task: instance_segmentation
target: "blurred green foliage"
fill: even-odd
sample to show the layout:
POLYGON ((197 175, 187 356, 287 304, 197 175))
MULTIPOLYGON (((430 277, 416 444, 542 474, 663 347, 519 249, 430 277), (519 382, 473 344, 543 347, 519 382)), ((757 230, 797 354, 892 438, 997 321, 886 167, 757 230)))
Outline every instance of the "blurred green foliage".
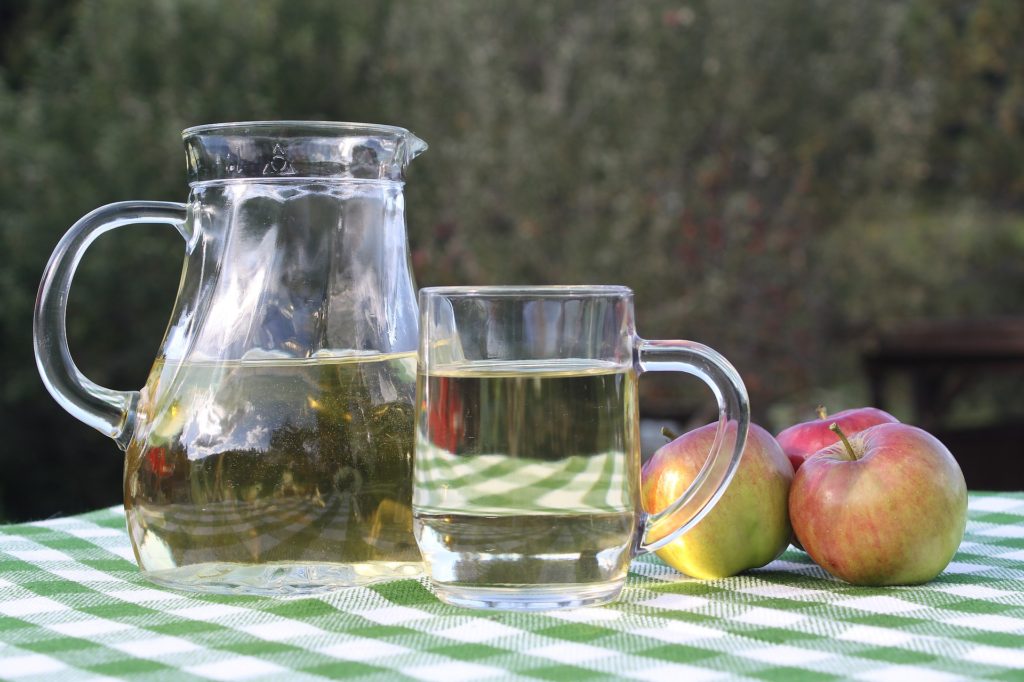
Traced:
MULTIPOLYGON (((0 9, 0 249, 0 364, 2 371, 0 518, 23 518, 78 511, 119 500, 120 461, 114 444, 66 416, 43 391, 30 351, 33 296, 47 257, 66 227, 95 206, 122 199, 185 199, 180 129, 215 121, 287 118, 372 121, 407 126, 433 145, 410 169, 406 196, 418 283, 623 283, 636 289, 640 332, 651 338, 681 336, 712 344, 733 360, 750 387, 757 419, 814 404, 825 394, 863 400, 858 354, 875 333, 911 316, 1019 313, 1024 274, 1024 8, 1018 0, 909 0, 869 2, 703 0, 627 3, 610 0, 527 3, 510 1, 120 0, 5 1, 0 9)), ((70 299, 69 332, 72 351, 82 371, 102 385, 139 388, 158 346, 175 291, 182 248, 174 231, 141 227, 100 239, 84 261, 70 299)), ((650 382, 646 403, 658 411, 685 414, 707 399, 650 382)))

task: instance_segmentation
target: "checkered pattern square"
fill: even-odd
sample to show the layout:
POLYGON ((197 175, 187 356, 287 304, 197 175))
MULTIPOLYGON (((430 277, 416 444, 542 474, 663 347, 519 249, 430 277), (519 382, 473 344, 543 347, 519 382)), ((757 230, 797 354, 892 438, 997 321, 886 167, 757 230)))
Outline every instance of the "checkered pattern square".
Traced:
POLYGON ((133 563, 120 508, 80 516, 0 528, 0 678, 18 680, 245 680, 402 679, 450 682, 487 679, 788 680, 1024 680, 1024 494, 970 494, 968 533, 950 568, 929 584, 912 587, 868 588, 850 586, 831 578, 794 548, 767 567, 721 581, 698 581, 680 575, 651 555, 635 559, 622 599, 605 607, 535 614, 469 611, 439 603, 424 580, 399 580, 315 597, 276 598, 187 594, 156 587, 144 581, 133 563))
POLYGON ((414 505, 422 513, 447 513, 471 509, 476 514, 553 514, 619 512, 632 506, 634 482, 630 480, 626 456, 622 451, 583 455, 572 455, 556 461, 528 460, 498 454, 463 457, 433 445, 418 443, 415 472, 414 505))

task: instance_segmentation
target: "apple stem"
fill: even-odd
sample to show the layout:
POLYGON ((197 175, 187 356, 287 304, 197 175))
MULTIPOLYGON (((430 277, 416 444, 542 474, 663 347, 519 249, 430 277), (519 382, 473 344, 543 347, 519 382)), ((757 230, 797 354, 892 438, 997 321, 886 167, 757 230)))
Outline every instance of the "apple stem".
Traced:
POLYGON ((663 426, 661 430, 662 435, 670 441, 675 440, 678 436, 676 433, 666 426, 663 426))
POLYGON ((837 423, 833 422, 829 427, 830 430, 837 434, 847 450, 852 460, 857 460, 858 458, 855 451, 850 442, 837 423))
POLYGON ((824 420, 828 417, 828 412, 824 405, 819 405, 816 409, 816 413, 819 419, 824 420))

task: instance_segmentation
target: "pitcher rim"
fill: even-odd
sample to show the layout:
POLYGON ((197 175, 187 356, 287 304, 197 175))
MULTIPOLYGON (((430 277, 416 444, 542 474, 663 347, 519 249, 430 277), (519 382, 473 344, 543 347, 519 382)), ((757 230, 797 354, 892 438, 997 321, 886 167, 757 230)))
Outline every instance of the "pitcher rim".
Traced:
POLYGON ((213 132, 222 132, 242 128, 261 128, 284 127, 316 129, 326 129, 334 131, 357 131, 374 132, 384 134, 405 134, 415 136, 411 131, 403 127, 386 124, 365 123, 357 122, 294 120, 258 120, 256 121, 244 121, 201 124, 185 128, 181 132, 182 138, 213 132))

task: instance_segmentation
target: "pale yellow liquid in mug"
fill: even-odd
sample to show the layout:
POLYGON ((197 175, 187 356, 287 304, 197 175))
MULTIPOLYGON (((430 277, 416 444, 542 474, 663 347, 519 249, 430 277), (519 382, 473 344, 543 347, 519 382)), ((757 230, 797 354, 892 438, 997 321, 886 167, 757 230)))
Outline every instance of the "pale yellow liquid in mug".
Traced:
POLYGON ((507 590, 513 600, 519 590, 557 593, 565 587, 577 592, 591 586, 598 591, 625 581, 640 517, 638 510, 639 451, 636 406, 636 375, 632 368, 588 360, 551 360, 534 362, 481 362, 448 366, 418 377, 418 398, 423 408, 418 422, 414 508, 416 532, 433 581, 451 591, 485 589, 507 590))

